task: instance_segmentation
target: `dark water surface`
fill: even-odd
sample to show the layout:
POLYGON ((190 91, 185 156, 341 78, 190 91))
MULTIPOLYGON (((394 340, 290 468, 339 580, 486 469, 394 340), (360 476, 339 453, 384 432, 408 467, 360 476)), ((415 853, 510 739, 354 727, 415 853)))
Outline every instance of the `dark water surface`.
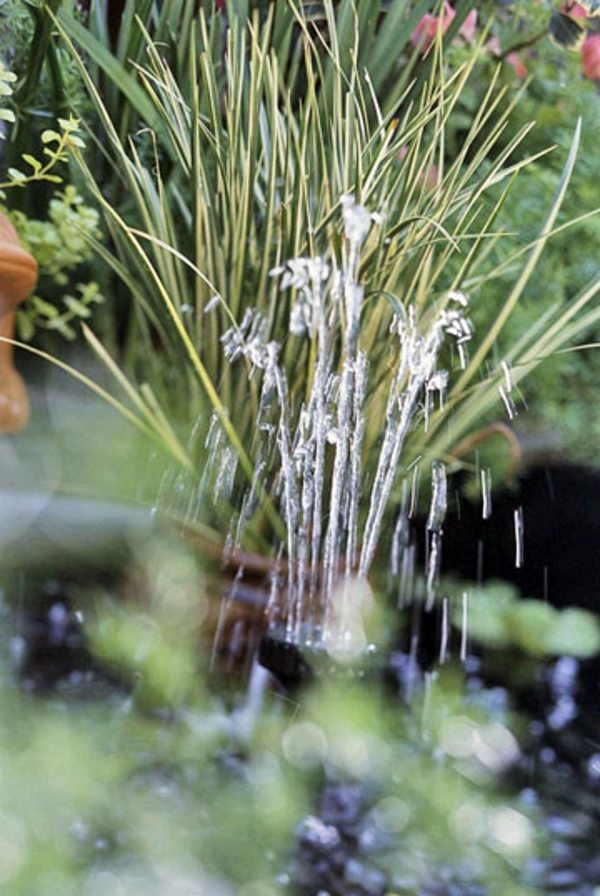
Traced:
MULTIPOLYGON (((600 879, 600 715, 598 711, 599 662, 561 658, 551 663, 537 665, 535 677, 525 686, 513 687, 511 695, 499 684, 497 669, 488 669, 482 660, 471 656, 468 661, 467 691, 473 694, 483 694, 486 700, 504 705, 510 702, 527 718, 525 745, 519 761, 505 774, 505 791, 525 806, 539 810, 547 836, 549 855, 527 862, 526 882, 543 892, 565 896, 597 896, 600 879)), ((386 851, 402 849, 401 837, 387 838, 373 825, 369 793, 356 782, 325 780, 313 810, 297 824, 293 857, 279 877, 280 886, 302 896, 383 896, 387 893, 419 893, 423 896, 489 896, 498 892, 483 881, 469 879, 464 870, 451 864, 432 867, 424 878, 411 879, 410 874, 391 878, 384 872, 386 851)), ((19 601, 10 609, 4 605, 2 635, 9 649, 19 687, 39 699, 102 700, 127 692, 127 685, 111 670, 98 663, 87 649, 81 619, 82 584, 50 578, 30 582, 28 599, 19 601), (31 588, 37 592, 32 602, 31 588)), ((401 700, 407 688, 407 655, 398 653, 388 656, 386 676, 401 700)))

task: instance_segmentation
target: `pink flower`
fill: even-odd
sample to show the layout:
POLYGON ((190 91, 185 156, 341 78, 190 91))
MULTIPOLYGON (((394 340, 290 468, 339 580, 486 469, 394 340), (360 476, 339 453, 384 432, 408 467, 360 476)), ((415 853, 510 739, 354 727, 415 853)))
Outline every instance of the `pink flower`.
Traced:
POLYGON ((494 36, 487 41, 486 46, 491 54, 497 57, 501 55, 501 50, 498 38, 494 36))
POLYGON ((472 9, 465 18, 458 32, 467 43, 472 43, 476 33, 478 13, 476 9, 472 9))
POLYGON ((583 44, 581 50, 581 58, 583 71, 586 76, 592 80, 600 80, 600 34, 593 34, 586 39, 583 44))
POLYGON ((588 13, 585 8, 577 3, 564 2, 561 6, 561 12, 576 20, 586 19, 588 17, 588 13))
MULTIPOLYGON (((505 57, 505 61, 512 66, 518 78, 523 79, 527 77, 528 71, 520 56, 516 53, 512 52, 505 57)), ((487 49, 493 56, 500 57, 501 55, 501 49, 497 37, 491 37, 486 44, 487 49)))
POLYGON ((513 52, 506 55, 506 60, 513 68, 517 77, 520 79, 525 79, 529 73, 527 68, 518 54, 513 52))
MULTIPOLYGON (((414 46, 420 47, 424 53, 429 47, 433 41, 437 32, 440 17, 434 16, 427 12, 417 26, 410 39, 414 46)), ((456 15, 455 11, 448 1, 449 0, 445 0, 444 13, 442 17, 441 26, 442 34, 446 31, 456 15)))

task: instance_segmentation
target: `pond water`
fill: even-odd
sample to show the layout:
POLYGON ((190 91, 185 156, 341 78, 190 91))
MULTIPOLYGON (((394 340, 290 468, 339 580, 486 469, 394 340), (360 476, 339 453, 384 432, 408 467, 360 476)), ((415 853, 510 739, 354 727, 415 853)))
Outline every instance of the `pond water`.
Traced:
MULTIPOLYGON (((581 662, 565 657, 543 664, 532 664, 532 676, 508 689, 502 663, 471 655, 467 659, 465 700, 485 703, 493 718, 501 716, 510 704, 521 714, 520 749, 502 775, 502 790, 513 803, 538 814, 548 844, 545 854, 529 856, 518 873, 534 892, 597 896, 600 878, 600 720, 597 711, 597 684, 600 667, 596 660, 581 662)), ((292 856, 285 861, 276 878, 280 891, 313 896, 379 896, 390 893, 436 896, 485 896, 499 892, 493 883, 482 880, 460 861, 437 862, 425 871, 416 865, 407 845, 405 873, 389 872, 390 856, 396 869, 402 852, 402 835, 374 823, 373 791, 356 780, 325 774, 310 810, 296 822, 292 856)), ((20 579, 21 598, 15 603, 13 593, 2 607, 2 654, 10 654, 14 682, 4 679, 3 687, 19 687, 38 701, 51 701, 71 712, 92 702, 112 704, 115 713, 131 712, 132 682, 92 657, 87 648, 82 625, 81 607, 86 585, 76 581, 20 579)), ((380 688, 383 678, 390 699, 402 706, 424 678, 407 654, 397 650, 373 664, 368 674, 372 688, 380 688)), ((243 775, 243 758, 223 752, 225 774, 243 775)), ((148 779, 152 787, 164 787, 163 772, 150 770, 148 779)))
MULTIPOLYGON (((4 553, 4 596, 0 621, 1 689, 8 704, 19 691, 28 700, 12 712, 26 713, 27 740, 37 724, 47 725, 46 709, 67 721, 67 733, 73 720, 96 711, 102 721, 92 723, 93 738, 106 737, 107 757, 121 751, 127 758, 126 779, 152 795, 156 829, 144 847, 149 864, 155 850, 161 855, 159 818, 168 827, 188 797, 193 826, 227 826, 236 814, 236 788, 249 778, 251 757, 243 745, 231 750, 231 729, 241 717, 230 711, 240 684, 226 687, 221 711, 190 714, 184 723, 219 744, 214 765, 195 768, 198 756, 154 749, 144 723, 149 719, 167 744, 180 719, 180 711, 151 709, 139 698, 141 673, 95 658, 88 648, 83 625, 101 604, 105 609, 120 589, 118 568, 131 531, 140 528, 147 539, 150 524, 146 514, 113 514, 104 530, 97 521, 111 508, 87 501, 83 518, 72 503, 21 493, 31 480, 23 454, 9 458, 12 465, 1 482, 6 488, 12 478, 20 488, 18 525, 13 524, 4 553), (215 789, 207 818, 202 819, 203 790, 197 781, 215 789), (57 539, 56 507, 70 516, 70 527, 57 539), (124 718, 133 720, 135 734, 114 738, 124 718), (31 559, 42 552, 45 561, 31 567, 31 559), (82 549, 89 559, 79 567, 82 549), (232 789, 233 800, 220 797, 232 789)), ((514 656, 473 655, 469 644, 463 696, 465 713, 471 704, 484 705, 491 718, 505 719, 508 706, 516 710, 519 750, 501 776, 501 799, 537 818, 547 845, 513 864, 516 878, 531 892, 597 896, 600 889, 600 719, 597 713, 599 666, 596 660, 579 662, 567 657, 529 664, 526 675, 513 675, 514 656)), ((309 801, 288 824, 295 832, 292 852, 277 853, 272 882, 243 894, 249 896, 286 892, 308 896, 381 896, 389 893, 434 896, 505 896, 508 891, 456 857, 418 860, 402 828, 388 830, 373 821, 383 796, 361 782, 360 775, 341 774, 324 763, 319 773, 312 774, 309 801)), ((120 896, 132 892, 231 896, 244 891, 222 877, 201 881, 186 867, 195 846, 186 840, 190 828, 177 820, 182 868, 156 873, 155 891, 143 874, 126 877, 122 863, 139 849, 121 812, 108 813, 112 828, 84 821, 87 803, 93 804, 88 777, 76 811, 70 809, 75 771, 68 762, 85 762, 86 752, 69 754, 62 733, 57 742, 67 764, 6 741, 0 759, 0 773, 11 750, 20 757, 18 790, 21 795, 44 779, 43 770, 27 767, 42 756, 54 773, 68 780, 52 807, 58 831, 66 834, 75 876, 90 868, 85 890, 69 883, 68 872, 44 890, 56 896, 120 896)), ((392 644, 384 657, 376 654, 365 674, 369 689, 387 692, 387 703, 400 715, 427 679, 406 645, 392 644)), ((309 674, 295 652, 287 652, 287 680, 278 655, 273 659, 263 642, 263 656, 284 682, 277 692, 291 720, 299 705, 297 679, 309 674)), ((59 488, 65 472, 56 468, 61 451, 51 448, 41 463, 53 489, 59 488)), ((431 514, 446 502, 441 477, 431 514)), ((92 752, 89 766, 100 781, 104 772, 92 752)), ((40 892, 26 884, 11 888, 11 895, 40 892)), ((438 645, 422 662, 427 667, 439 653, 438 645)), ((264 793, 271 779, 264 772, 259 791, 264 793)), ((455 642, 449 648, 455 657, 461 651, 455 642)), ((4 491, 3 506, 6 511, 10 501, 4 491)))

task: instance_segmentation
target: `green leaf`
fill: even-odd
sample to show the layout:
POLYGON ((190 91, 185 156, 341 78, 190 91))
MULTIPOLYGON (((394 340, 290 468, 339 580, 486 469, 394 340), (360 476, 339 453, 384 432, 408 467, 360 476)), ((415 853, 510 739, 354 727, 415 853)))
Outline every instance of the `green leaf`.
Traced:
POLYGON ((47 329, 59 332, 62 337, 69 341, 73 341, 76 337, 76 331, 62 317, 58 317, 53 320, 47 322, 47 329))
POLYGON ((406 318, 406 313, 401 301, 397 296, 387 291, 380 290, 369 293, 365 296, 365 300, 369 300, 375 298, 382 298, 387 301, 394 312, 396 314, 402 318, 406 318))
POLYGON ((510 616, 510 628, 513 643, 527 652, 535 656, 542 656, 548 653, 548 640, 550 632, 557 622, 557 611, 550 605, 539 600, 527 599, 516 603, 512 609, 510 616))
POLYGON ((306 2, 302 4, 302 13, 307 21, 322 21, 326 19, 326 10, 323 3, 316 3, 306 2))
POLYGON ((539 235, 532 248, 517 280, 477 350, 471 359, 467 368, 454 386, 454 391, 459 392, 465 388, 476 373, 480 372, 485 359, 513 311, 531 277, 550 235, 564 198, 574 168, 581 137, 581 118, 578 118, 566 161, 549 210, 539 235))
POLYGON ((42 163, 37 159, 29 154, 25 153, 22 156, 22 158, 26 163, 30 165, 36 174, 40 171, 42 167, 42 163))
MULTIPOLYGON (((510 626, 510 609, 513 603, 513 589, 496 589, 492 588, 478 591, 468 596, 467 631, 468 637, 487 646, 498 648, 509 646, 512 642, 510 626)), ((455 602, 453 613, 453 623, 458 628, 462 628, 462 606, 455 602)))
POLYGON ((596 616, 584 610, 575 608, 568 608, 557 614, 557 618, 546 635, 546 649, 548 653, 558 655, 570 655, 580 657, 590 657, 600 652, 600 624, 596 616))
POLYGON ((72 116, 68 119, 58 118, 58 123, 63 131, 70 132, 74 131, 79 129, 80 121, 77 117, 72 116))
POLYGON ((94 280, 85 284, 78 283, 77 286, 81 296, 81 300, 87 305, 94 303, 100 304, 104 302, 104 296, 100 293, 98 285, 94 280))
POLYGON ((419 0, 407 15, 408 9, 407 0, 398 0, 390 4, 382 26, 379 30, 369 58, 366 62, 370 75, 376 87, 380 85, 398 62, 402 50, 424 14, 430 10, 432 5, 431 0, 419 0))
POLYGON ((30 315, 24 310, 19 310, 16 314, 16 318, 17 332, 20 339, 28 343, 32 339, 35 332, 35 327, 30 315))
POLYGON ((89 318, 91 315, 91 311, 84 303, 72 296, 69 295, 64 298, 64 302, 70 311, 78 317, 85 319, 89 318))
POLYGON ((68 146, 75 146, 81 149, 85 149, 85 144, 83 140, 78 136, 72 133, 70 133, 67 139, 68 146))
POLYGON ((33 296, 30 300, 32 307, 40 314, 44 317, 50 320, 58 317, 58 309, 53 305, 38 296, 33 296))
MULTIPOLYGON (((62 7, 56 17, 60 30, 66 35, 74 40, 120 90, 142 121, 154 131, 161 143, 172 158, 176 158, 176 154, 163 123, 147 95, 134 78, 107 48, 98 40, 69 13, 62 7)), ((82 66, 82 72, 86 70, 82 66)))
POLYGON ((61 135, 57 131, 50 129, 45 129, 42 133, 40 138, 43 144, 47 144, 53 142, 61 142, 61 135))

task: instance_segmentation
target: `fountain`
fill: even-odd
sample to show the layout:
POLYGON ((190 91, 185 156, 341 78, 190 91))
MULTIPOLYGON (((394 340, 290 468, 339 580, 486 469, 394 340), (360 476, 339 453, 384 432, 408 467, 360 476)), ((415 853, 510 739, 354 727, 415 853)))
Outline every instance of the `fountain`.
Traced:
MULTIPOLYGON (((222 338, 224 352, 232 365, 244 360, 260 383, 260 401, 256 423, 255 474, 227 540, 227 558, 236 558, 259 494, 269 495, 280 509, 286 536, 276 547, 271 567, 271 591, 267 607, 268 628, 284 643, 353 659, 358 645, 366 643, 362 625, 374 598, 367 582, 389 514, 398 503, 396 491, 406 476, 408 464, 403 454, 408 434, 419 423, 427 424, 436 393, 442 405, 450 374, 440 367, 440 350, 449 339, 457 346, 461 367, 466 365, 466 345, 473 333, 465 311, 467 296, 454 290, 442 296, 432 312, 421 316, 415 307, 394 302, 389 329, 390 356, 384 388, 385 414, 375 446, 365 445, 370 400, 377 385, 360 339, 369 318, 369 306, 360 277, 361 250, 382 219, 347 195, 340 198, 345 237, 341 262, 329 257, 294 258, 270 272, 280 279, 280 291, 292 288, 297 291, 290 315, 290 334, 309 339, 314 348, 306 393, 299 407, 293 404, 280 344, 265 339, 266 321, 256 311, 248 311, 239 327, 231 327, 222 338)), ((446 472, 443 463, 432 463, 431 503, 427 524, 429 546, 426 579, 427 607, 433 606, 440 559, 442 531, 446 507, 446 472)), ((414 551, 406 536, 415 501, 404 497, 395 526, 392 553, 392 576, 404 597, 413 575, 414 551)), ((223 452, 223 435, 214 422, 208 438, 214 500, 233 491, 234 459, 223 452)), ((238 568, 238 582, 244 569, 238 568)))

